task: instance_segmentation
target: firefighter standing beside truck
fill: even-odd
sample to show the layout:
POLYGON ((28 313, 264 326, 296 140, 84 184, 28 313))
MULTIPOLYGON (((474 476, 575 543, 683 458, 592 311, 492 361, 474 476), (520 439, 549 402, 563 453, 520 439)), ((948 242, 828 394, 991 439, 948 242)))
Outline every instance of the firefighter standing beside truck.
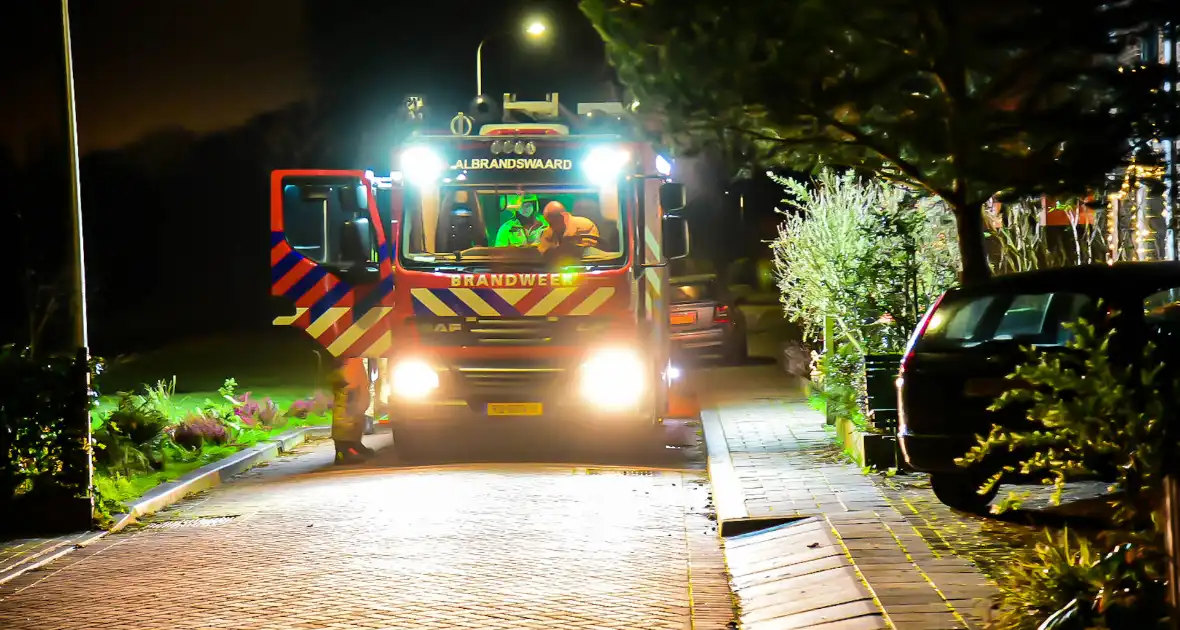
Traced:
POLYGON ((366 413, 370 405, 370 374, 364 358, 347 358, 339 361, 337 370, 332 374, 333 406, 332 413, 331 436, 335 446, 335 462, 341 464, 352 463, 365 460, 374 452, 362 443, 362 439, 366 424, 366 413))

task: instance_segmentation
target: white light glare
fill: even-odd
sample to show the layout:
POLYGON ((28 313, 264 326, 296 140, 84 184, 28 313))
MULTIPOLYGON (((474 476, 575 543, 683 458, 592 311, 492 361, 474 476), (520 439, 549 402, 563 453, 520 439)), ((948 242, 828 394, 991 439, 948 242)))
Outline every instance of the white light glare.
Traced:
POLYGON ((594 184, 601 187, 616 181, 630 156, 628 151, 605 147, 598 147, 590 152, 583 163, 583 167, 586 177, 594 184))
POLYGON ((403 398, 420 399, 425 397, 439 387, 439 379, 437 373, 430 365, 420 360, 411 359, 399 363, 392 373, 392 386, 395 394, 403 398))
POLYGON ((655 162, 656 169, 658 174, 665 177, 670 176, 672 167, 671 163, 663 155, 657 155, 655 162))
POLYGON ((668 368, 667 373, 669 380, 675 380, 681 377, 681 371, 679 367, 670 365, 668 368))
POLYGON ((401 170, 403 178, 409 183, 418 186, 425 186, 433 183, 439 179, 445 169, 445 164, 437 154, 428 148, 424 147, 412 147, 405 150, 401 156, 401 170))
POLYGON ((637 353, 628 349, 610 349, 597 352, 582 366, 581 393, 585 399, 605 409, 615 411, 631 408, 639 403, 644 392, 646 381, 645 363, 637 353))

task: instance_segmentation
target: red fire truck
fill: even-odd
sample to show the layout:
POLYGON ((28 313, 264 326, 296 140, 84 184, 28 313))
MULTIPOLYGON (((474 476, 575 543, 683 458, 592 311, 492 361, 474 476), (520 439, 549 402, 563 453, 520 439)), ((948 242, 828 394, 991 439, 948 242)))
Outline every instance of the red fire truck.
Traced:
POLYGON ((669 388, 677 370, 669 363, 668 261, 688 255, 687 221, 675 214, 685 206, 683 185, 669 181, 669 164, 649 146, 619 133, 576 134, 567 123, 622 113, 618 103, 581 104, 572 122, 553 93, 544 101, 520 102, 505 94, 505 120, 524 111, 531 121, 474 126, 469 116, 455 116, 450 135, 413 135, 396 153, 398 168, 386 179, 360 171, 282 170, 271 173, 272 295, 283 298, 293 309, 273 323, 302 328, 336 358, 366 358, 375 367, 377 400, 388 412, 395 431, 422 422, 524 416, 578 417, 610 422, 661 422, 667 414, 669 388), (546 216, 547 211, 557 211, 547 229, 516 229, 546 216), (521 237, 508 244, 502 234, 515 231, 521 237))

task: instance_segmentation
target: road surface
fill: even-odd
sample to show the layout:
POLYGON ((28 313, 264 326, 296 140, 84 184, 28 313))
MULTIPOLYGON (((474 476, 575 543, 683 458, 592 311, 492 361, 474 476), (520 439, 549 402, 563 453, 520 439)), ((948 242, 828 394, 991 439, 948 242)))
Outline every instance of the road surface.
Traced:
MULTIPOLYGON (((670 629, 725 628, 733 613, 697 446, 673 450, 655 442, 697 442, 694 427, 680 427, 671 438, 636 446, 633 435, 605 429, 578 431, 486 429, 415 437, 398 457, 388 448, 367 466, 333 467, 329 442, 303 446, 296 454, 244 474, 234 482, 185 501, 143 525, 114 535, 0 587, 0 627, 7 630, 102 629, 525 628, 670 629)), ((377 446, 389 444, 388 434, 368 437, 377 446)))

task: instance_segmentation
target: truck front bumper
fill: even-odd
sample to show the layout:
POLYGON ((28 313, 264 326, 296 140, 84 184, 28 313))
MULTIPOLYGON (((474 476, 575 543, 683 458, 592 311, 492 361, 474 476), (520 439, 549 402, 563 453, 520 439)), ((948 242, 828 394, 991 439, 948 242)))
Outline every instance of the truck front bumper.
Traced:
POLYGON ((490 421, 504 421, 522 418, 543 418, 566 422, 586 420, 597 422, 626 422, 645 419, 651 421, 657 418, 654 392, 659 381, 653 376, 641 394, 633 398, 620 398, 621 387, 607 387, 588 392, 581 381, 582 375, 576 367, 559 365, 535 365, 496 363, 436 367, 437 385, 418 395, 408 396, 393 386, 384 387, 380 397, 394 424, 406 422, 437 422, 455 419, 484 419, 490 421))

